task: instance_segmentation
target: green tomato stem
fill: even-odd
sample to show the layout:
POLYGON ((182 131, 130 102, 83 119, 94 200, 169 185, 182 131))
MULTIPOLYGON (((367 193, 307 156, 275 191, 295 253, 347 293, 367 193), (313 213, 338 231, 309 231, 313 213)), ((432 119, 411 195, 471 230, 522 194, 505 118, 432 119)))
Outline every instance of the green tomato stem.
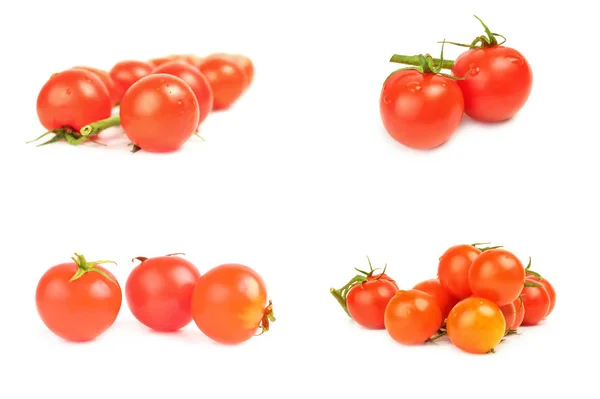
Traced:
POLYGON ((120 120, 120 116, 115 115, 103 120, 97 121, 87 125, 83 127, 80 131, 81 135, 85 137, 92 137, 98 135, 102 131, 111 127, 119 126, 121 122, 120 120))
MULTIPOLYGON (((414 66, 419 66, 422 64, 422 60, 421 55, 416 55, 412 56, 395 54, 391 57, 390 62, 414 66)), ((441 62, 442 69, 451 70, 454 64, 453 60, 442 60, 438 58, 432 58, 429 54, 424 57, 431 59, 434 67, 439 67, 441 62)))

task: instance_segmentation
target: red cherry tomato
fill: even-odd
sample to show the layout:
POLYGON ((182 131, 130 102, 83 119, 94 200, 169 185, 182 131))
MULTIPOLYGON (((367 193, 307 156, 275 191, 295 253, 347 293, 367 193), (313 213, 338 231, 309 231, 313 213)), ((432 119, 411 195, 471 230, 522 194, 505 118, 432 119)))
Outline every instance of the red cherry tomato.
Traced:
POLYGON ((37 113, 41 124, 49 131, 64 127, 69 127, 77 131, 89 123, 107 118, 111 115, 112 105, 108 90, 100 78, 91 72, 79 69, 71 69, 53 75, 43 86, 37 98, 37 113))
POLYGON ((525 312, 522 324, 524 326, 531 326, 539 324, 546 316, 550 308, 551 299, 549 294, 543 286, 532 280, 527 280, 527 282, 539 284, 535 287, 525 286, 520 294, 525 308, 525 312))
POLYGON ((506 328, 510 330, 515 323, 516 321, 516 316, 517 316, 515 307, 514 303, 515 302, 504 305, 500 307, 499 308, 503 315, 505 320, 506 328))
POLYGON ((525 307, 521 298, 519 296, 513 303, 513 304, 515 308, 515 319, 511 327, 511 330, 515 330, 519 327, 520 327, 523 321, 525 313, 525 307))
POLYGON ((214 110, 221 110, 227 109, 232 106, 235 101, 237 101, 247 87, 246 75, 238 63, 229 57, 218 56, 206 57, 200 62, 199 69, 206 77, 210 83, 214 98, 214 110))
POLYGON ((129 88, 136 82, 142 78, 150 74, 154 68, 154 65, 148 62, 128 60, 122 61, 113 66, 109 73, 110 76, 116 84, 119 91, 119 101, 129 88))
POLYGON ((419 283, 412 288, 418 290, 425 292, 429 294, 434 298, 441 310, 443 319, 447 317, 452 308, 457 304, 459 300, 451 294, 450 294, 448 290, 443 287, 438 279, 431 279, 419 283))
POLYGON ((501 311, 497 305, 491 301, 484 298, 473 297, 469 297, 458 303, 452 310, 447 318, 446 329, 450 341, 458 348, 469 353, 480 354, 488 353, 496 347, 501 341, 505 334, 506 326, 505 319, 501 311))
POLYGON ((91 72, 97 76, 103 82, 107 89, 113 106, 115 106, 120 100, 120 90, 116 84, 107 72, 102 70, 91 67, 83 66, 78 66, 73 69, 82 69, 91 72))
POLYGON ((545 288, 549 295, 550 299, 550 306, 546 317, 548 317, 553 310, 555 306, 556 300, 556 292, 554 288, 547 279, 535 277, 534 275, 527 275, 527 279, 533 282, 541 285, 545 288))
POLYGON ((191 300, 194 288, 200 277, 200 273, 194 265, 188 261, 177 256, 163 256, 152 258, 136 258, 142 261, 130 274, 125 287, 126 297, 129 308, 138 321, 150 328, 158 331, 169 332, 178 330, 189 324, 192 320, 191 305, 191 300))
POLYGON ((390 336, 396 341, 402 344, 409 345, 422 344, 434 335, 441 326, 443 321, 442 316, 442 312, 433 296, 420 290, 413 290, 403 291, 401 290, 391 299, 385 311, 385 327, 390 336))
POLYGON ((246 56, 239 54, 219 53, 215 53, 205 58, 216 57, 222 57, 227 58, 238 64, 242 69, 246 77, 246 89, 252 83, 254 75, 254 66, 250 58, 246 56))
POLYGON ((269 330, 269 322, 274 321, 272 305, 267 303, 267 292, 262 278, 252 269, 246 266, 238 264, 225 264, 211 269, 201 277, 197 284, 192 297, 192 313, 194 321, 202 332, 215 341, 226 344, 237 344, 252 338, 260 328, 263 332, 269 330))
POLYGON ((199 70, 193 66, 183 61, 174 60, 163 64, 154 69, 152 73, 154 74, 161 73, 169 74, 178 77, 188 84, 193 91, 197 98, 200 112, 199 123, 200 125, 211 112, 213 107, 213 94, 209 82, 199 70))
POLYGON ((439 146, 447 141, 457 128, 463 116, 463 95, 457 83, 450 78, 431 73, 423 73, 413 70, 402 70, 392 74, 386 81, 383 86, 380 97, 380 113, 385 129, 395 140, 408 147, 416 149, 429 149, 439 146))
POLYGON ((459 299, 464 299, 471 296, 471 290, 468 279, 468 274, 472 263, 482 252, 481 250, 472 245, 463 244, 449 247, 439 259, 438 272, 438 277, 443 287, 455 297, 459 299))
POLYGON ((525 281, 525 268, 519 259, 512 253, 506 250, 497 248, 486 251, 479 255, 473 262, 469 270, 468 280, 473 295, 485 298, 495 302, 499 307, 514 302, 521 292, 525 281))
POLYGON ((119 313, 122 301, 122 295, 120 287, 114 276, 107 270, 99 265, 108 261, 87 262, 82 255, 76 254, 72 262, 57 265, 47 270, 38 282, 36 293, 36 304, 39 315, 46 326, 56 335, 66 340, 80 342, 92 340, 106 331, 115 321, 119 313))
POLYGON ((346 303, 349 314, 359 325, 371 329, 384 329, 384 315, 386 307, 391 298, 395 295, 398 289, 391 281, 383 279, 374 279, 356 285, 349 290, 346 299, 346 303))
POLYGON ((120 116, 121 124, 128 138, 138 147, 149 152, 169 152, 178 150, 191 136, 197 128, 200 113, 196 97, 189 85, 176 76, 165 74, 154 74, 141 79, 132 85, 123 98, 120 105, 120 116))

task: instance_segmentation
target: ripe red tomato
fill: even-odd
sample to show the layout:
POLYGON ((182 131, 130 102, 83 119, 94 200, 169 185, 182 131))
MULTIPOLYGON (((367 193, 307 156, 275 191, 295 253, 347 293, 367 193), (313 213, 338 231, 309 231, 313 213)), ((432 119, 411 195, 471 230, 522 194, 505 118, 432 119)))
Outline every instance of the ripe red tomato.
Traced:
POLYGON ((92 340, 107 330, 114 323, 120 310, 122 299, 121 289, 115 277, 107 270, 99 265, 110 261, 103 261, 87 262, 83 255, 74 254, 73 262, 60 264, 52 267, 44 273, 38 283, 36 291, 36 304, 38 312, 44 324, 56 335, 66 340, 80 342, 92 340))
POLYGON ((246 266, 238 264, 224 264, 211 269, 201 277, 197 284, 192 297, 192 313, 194 321, 201 331, 210 338, 218 342, 226 344, 238 344, 251 338, 256 334, 257 330, 268 331, 270 322, 274 321, 272 305, 267 303, 267 292, 262 278, 252 269, 246 266))
POLYGON ((499 306, 506 305, 513 302, 520 294, 525 281, 525 268, 519 259, 512 253, 503 249, 498 248, 486 251, 480 254, 473 262, 469 270, 468 279, 473 295, 491 300, 499 306))
POLYGON ((125 60, 127 61, 122 61, 113 66, 109 73, 110 76, 116 84, 119 91, 119 101, 130 87, 136 82, 142 78, 150 74, 154 68, 152 63, 141 61, 125 60))
POLYGON ((544 286, 532 280, 527 280, 527 282, 538 284, 538 287, 525 286, 520 294, 525 308, 525 312, 522 324, 524 326, 531 326, 539 324, 546 316, 550 308, 551 298, 544 286))
POLYGON ((123 129, 133 144, 146 151, 153 152, 170 152, 178 150, 191 136, 197 128, 200 113, 197 99, 189 85, 179 78, 169 74, 154 74, 141 79, 132 85, 123 98, 120 105, 120 118, 123 129))
POLYGON ((348 292, 346 299, 346 306, 351 317, 361 326, 371 329, 384 329, 384 315, 386 307, 391 299, 399 289, 391 281, 383 279, 373 279, 353 286, 348 292))
POLYGON ((469 270, 472 263, 482 252, 481 250, 472 245, 463 244, 449 247, 439 259, 438 272, 438 277, 443 287, 454 296, 460 300, 471 296, 471 290, 468 279, 469 270))
POLYGON ((176 61, 170 61, 159 66, 153 70, 152 74, 162 73, 169 74, 178 77, 188 84, 194 93, 198 102, 200 112, 199 125, 202 123, 212 110, 213 106, 213 94, 209 83, 205 76, 195 67, 183 61, 174 60, 176 61))
POLYGON ((443 319, 447 319, 446 318, 453 307, 457 304, 459 300, 451 294, 450 294, 448 290, 443 287, 438 279, 431 279, 419 283, 412 288, 418 290, 425 292, 429 294, 433 297, 440 308, 442 312, 443 319))
POLYGON ((422 344, 434 335, 441 326, 443 321, 442 313, 434 297, 429 294, 419 290, 411 290, 405 291, 401 290, 390 300, 385 312, 385 327, 390 336, 396 341, 402 344, 411 345, 422 344))
POLYGON ((200 277, 200 273, 192 263, 178 256, 162 256, 153 258, 136 258, 142 262, 133 269, 129 276, 125 286, 126 298, 129 308, 134 316, 143 324, 152 329, 164 332, 170 332, 178 330, 189 324, 192 320, 191 305, 191 300, 194 288, 200 277))
POLYGON ((37 98, 37 113, 41 124, 49 131, 65 127, 69 127, 77 131, 89 123, 109 117, 112 111, 112 103, 107 89, 101 79, 91 72, 79 69, 71 69, 53 75, 43 86, 37 98))
POLYGON ((515 318, 514 322, 510 328, 511 330, 515 330, 519 327, 520 327, 523 321, 525 313, 525 307, 521 298, 519 296, 513 303, 513 304, 515 308, 515 318))
POLYGON ((548 317, 553 310, 555 306, 556 300, 556 292, 554 288, 547 279, 543 278, 539 278, 533 275, 527 275, 526 279, 541 285, 545 288, 549 295, 550 299, 550 306, 546 317, 548 317))
POLYGON ((501 311, 497 305, 488 299, 475 297, 470 297, 461 301, 453 308, 448 317, 446 323, 446 331, 451 342, 460 349, 468 353, 481 354, 487 353, 493 350, 501 341, 505 334, 506 326, 505 319, 501 311))
POLYGON ((516 316, 517 316, 515 307, 514 302, 506 305, 504 305, 500 307, 499 308, 503 315, 505 320, 505 324, 507 329, 511 329, 514 324, 515 324, 516 320, 516 316))
POLYGON ((214 53, 205 58, 218 57, 222 57, 227 58, 238 64, 242 69, 246 77, 246 89, 252 83, 254 75, 254 66, 250 58, 246 56, 240 54, 218 53, 214 53))
POLYGON ((401 70, 392 74, 386 81, 383 86, 380 97, 380 113, 385 129, 395 140, 408 147, 416 149, 430 149, 445 143, 456 130, 462 118, 463 112, 463 95, 457 83, 453 79, 432 73, 423 73, 413 70, 401 70))
POLYGON ((120 90, 116 84, 107 72, 96 68, 84 66, 78 66, 73 69, 82 69, 91 72, 101 79, 108 91, 113 107, 120 101, 120 90))
POLYGON ((227 109, 232 106, 235 101, 237 101, 247 87, 246 75, 240 65, 229 57, 219 56, 206 57, 200 62, 199 69, 206 77, 210 83, 214 98, 214 110, 221 110, 227 109))

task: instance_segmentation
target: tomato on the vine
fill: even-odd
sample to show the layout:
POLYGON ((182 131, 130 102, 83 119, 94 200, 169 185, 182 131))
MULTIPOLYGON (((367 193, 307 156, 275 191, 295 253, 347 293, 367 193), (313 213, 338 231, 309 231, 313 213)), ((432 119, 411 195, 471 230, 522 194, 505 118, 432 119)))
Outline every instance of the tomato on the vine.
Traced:
POLYGON ((453 344, 460 349, 467 352, 477 354, 483 354, 494 350, 495 346, 499 344, 504 336, 506 331, 506 324, 505 319, 501 311, 497 305, 488 299, 476 297, 470 297, 461 301, 453 308, 448 317, 446 323, 446 329, 448 337, 453 344))
POLYGON ((441 326, 443 321, 442 312, 434 297, 429 294, 419 290, 410 290, 406 291, 400 290, 389 302, 386 308, 384 317, 386 330, 393 339, 398 342, 407 345, 415 345, 424 343, 434 335, 441 326))
POLYGON ((473 261, 483 252, 476 245, 460 244, 448 248, 439 259, 438 270, 438 277, 442 286, 455 297, 459 299, 464 299, 471 296, 471 289, 469 285, 468 276, 469 270, 473 261))
POLYGON ((482 252, 473 262, 470 267, 468 277, 469 285, 474 296, 482 297, 491 300, 499 306, 506 305, 513 302, 520 294, 525 281, 525 268, 519 259, 512 253, 506 250, 499 248, 482 252))
POLYGON ((38 283, 36 291, 36 304, 38 312, 44 324, 56 335, 66 340, 80 342, 93 340, 112 326, 117 317, 121 307, 122 299, 121 288, 113 275, 99 264, 112 263, 111 261, 87 261, 83 255, 75 254, 70 263, 59 264, 48 269, 41 278, 38 283))
POLYGON ((241 66, 234 60, 229 57, 221 56, 212 56, 201 60, 198 67, 210 83, 214 98, 214 110, 222 110, 230 108, 239 98, 245 90, 248 84, 246 74, 241 66))
POLYGON ((136 82, 142 78, 149 75, 154 68, 154 65, 148 62, 131 60, 128 60, 119 62, 113 66, 109 73, 110 76, 116 84, 119 91, 119 101, 129 88, 136 82))
POLYGON ((192 263, 176 255, 169 255, 151 258, 138 257, 134 258, 142 262, 130 272, 125 287, 126 299, 130 310, 136 319, 146 326, 157 331, 170 332, 178 330, 189 324, 192 320, 191 305, 191 300, 194 288, 200 277, 200 273, 192 263))
POLYGON ((547 315, 550 309, 551 299, 546 289, 534 279, 528 278, 524 286, 520 295, 525 309, 525 312, 522 324, 524 326, 531 326, 539 324, 547 315))
POLYGON ((439 280, 440 279, 430 279, 419 283, 414 286, 413 289, 419 290, 427 293, 431 295, 435 300, 439 306, 442 312, 443 320, 447 317, 449 313, 459 300, 450 293, 447 289, 443 287, 439 280))
POLYGON ((371 329, 385 329, 384 316, 385 310, 391 298, 395 295, 398 290, 397 286, 392 282, 388 280, 375 278, 355 285, 348 291, 346 298, 346 304, 348 312, 353 319, 361 326, 371 329))
POLYGON ((267 303, 267 292, 263 279, 252 269, 242 264, 224 264, 211 269, 200 278, 194 290, 192 298, 192 316, 199 329, 210 338, 218 342, 226 344, 237 344, 252 338, 259 329, 263 332, 268 331, 271 322, 275 321, 271 302, 267 303))
POLYGON ((107 89, 113 106, 115 106, 120 100, 120 90, 116 84, 107 72, 96 68, 85 66, 78 66, 73 69, 81 69, 86 70, 95 74, 103 82, 107 89))

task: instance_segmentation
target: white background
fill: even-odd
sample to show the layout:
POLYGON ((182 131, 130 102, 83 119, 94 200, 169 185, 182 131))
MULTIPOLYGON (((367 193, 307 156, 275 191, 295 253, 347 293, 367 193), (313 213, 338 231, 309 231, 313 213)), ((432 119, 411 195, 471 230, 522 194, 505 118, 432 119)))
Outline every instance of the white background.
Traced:
MULTIPOLYGON (((535 3, 522 1, 389 2, 259 1, 172 1, 158 3, 125 1, 81 2, 58 1, 5 3, 0 6, 2 47, 0 112, 3 126, 0 224, 3 254, 0 284, 0 398, 45 397, 49 398, 176 397, 230 398, 381 397, 524 397, 529 394, 590 395, 592 372, 583 361, 596 362, 598 247, 598 59, 591 10, 581 1, 535 3), (48 332, 37 316, 34 297, 37 280, 48 267, 68 260, 75 250, 91 259, 108 258, 120 263, 111 269, 123 285, 132 266, 131 257, 182 252, 203 271, 224 262, 242 262, 256 269, 265 279, 278 319, 269 333, 234 348, 212 344, 192 324, 175 336, 150 333, 133 319, 125 304, 114 327, 92 344, 66 344, 48 332), (24 143, 42 132, 35 111, 37 93, 50 74, 81 63, 108 69, 120 59, 144 59, 174 53, 207 54, 214 51, 245 53, 254 60, 257 75, 251 88, 230 111, 211 115, 201 128, 206 141, 192 140, 175 154, 130 154, 117 129, 109 147, 56 145, 39 148, 24 143), (525 260, 532 255, 535 269, 552 281, 559 295, 555 311, 543 325, 529 329, 498 347, 496 355, 472 357, 443 342, 439 346, 403 347, 391 341, 384 331, 365 331, 348 320, 327 290, 344 284, 370 255, 377 267, 387 262, 389 272, 404 289, 435 275, 439 255, 451 244, 488 241, 504 245, 525 260), (472 16, 475 12, 528 58, 535 75, 530 101, 511 122, 485 126, 466 119, 450 142, 437 150, 416 153, 397 144, 383 131, 378 108, 380 84, 395 67, 387 62, 391 54, 439 53, 438 39, 469 41, 484 31, 472 16)), ((455 58, 463 49, 448 47, 447 56, 455 58)))

